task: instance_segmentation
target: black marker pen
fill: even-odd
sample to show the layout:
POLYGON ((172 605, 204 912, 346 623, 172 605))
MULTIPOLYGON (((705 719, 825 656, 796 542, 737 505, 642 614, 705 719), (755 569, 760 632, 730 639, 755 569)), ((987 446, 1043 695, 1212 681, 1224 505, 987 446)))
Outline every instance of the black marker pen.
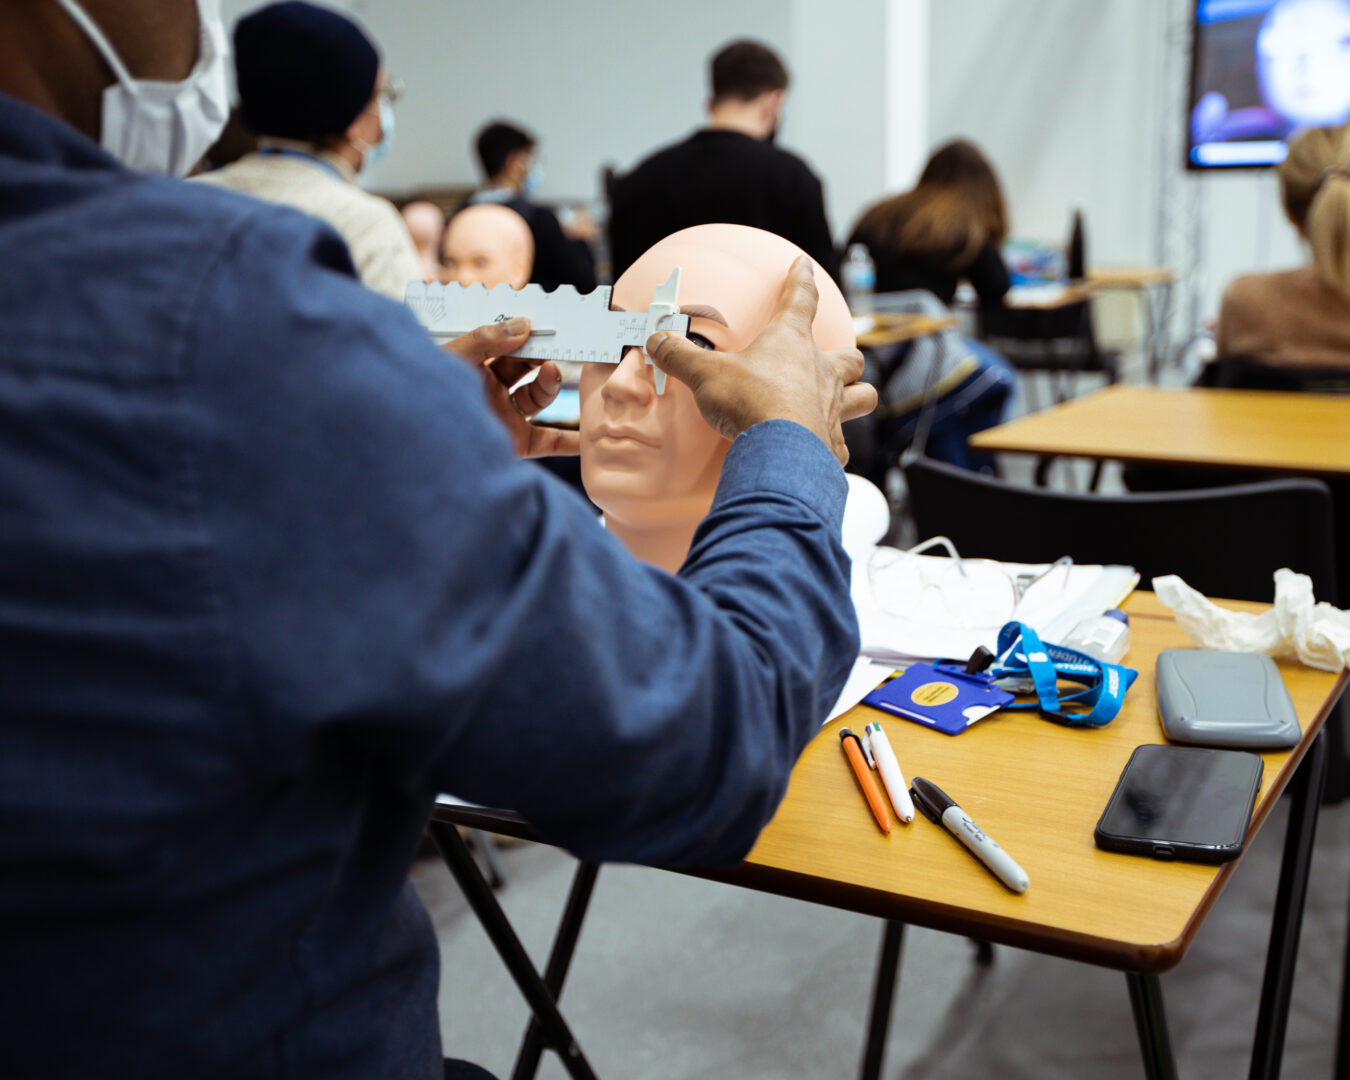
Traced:
POLYGON ((915 805, 933 824, 939 824, 949 831, 997 877, 1011 890, 1018 893, 1024 893, 1029 885, 1029 878, 1025 871, 965 813, 962 809, 939 788, 925 779, 915 776, 912 780, 911 792, 915 805))

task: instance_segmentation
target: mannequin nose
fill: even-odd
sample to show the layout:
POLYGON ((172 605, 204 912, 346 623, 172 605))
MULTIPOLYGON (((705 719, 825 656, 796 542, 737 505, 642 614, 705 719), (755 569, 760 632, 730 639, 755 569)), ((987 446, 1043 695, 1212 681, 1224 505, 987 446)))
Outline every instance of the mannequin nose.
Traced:
POLYGON ((625 400, 646 403, 655 397, 655 386, 651 367, 647 364, 641 348, 631 347, 625 351, 621 360, 605 383, 601 393, 604 398, 611 401, 625 400))

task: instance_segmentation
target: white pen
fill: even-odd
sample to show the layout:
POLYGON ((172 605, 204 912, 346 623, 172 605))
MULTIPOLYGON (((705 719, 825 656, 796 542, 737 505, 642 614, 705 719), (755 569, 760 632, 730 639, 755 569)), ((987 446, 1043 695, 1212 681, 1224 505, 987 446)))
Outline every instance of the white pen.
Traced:
POLYGON ((893 807, 899 819, 907 824, 914 819, 915 809, 898 762, 891 748, 887 737, 878 722, 869 722, 865 728, 866 740, 875 759, 875 767, 881 776, 893 807))
POLYGON ((1014 892, 1024 893, 1029 885, 1029 878, 1025 871, 962 810, 956 803, 934 784, 920 777, 914 777, 912 793, 919 810, 935 824, 940 824, 950 832, 1004 884, 1014 892))

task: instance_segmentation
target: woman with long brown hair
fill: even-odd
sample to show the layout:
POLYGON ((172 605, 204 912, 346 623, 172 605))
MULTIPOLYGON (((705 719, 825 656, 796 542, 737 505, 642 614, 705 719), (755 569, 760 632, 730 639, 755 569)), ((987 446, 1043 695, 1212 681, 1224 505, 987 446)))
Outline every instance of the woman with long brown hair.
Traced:
MULTIPOLYGON (((929 159, 914 189, 880 200, 862 215, 848 242, 866 245, 876 266, 876 290, 884 294, 923 289, 950 307, 960 279, 969 279, 983 303, 998 304, 1011 282, 1000 251, 1008 232, 1007 211, 998 178, 980 150, 967 140, 955 140, 940 147, 929 159)), ((945 347, 938 353, 943 364, 932 383, 938 393, 924 450, 930 457, 984 472, 995 471, 992 456, 972 453, 966 446, 967 436, 1005 420, 1018 382, 1009 362, 985 345, 951 334, 956 347, 945 347)), ((889 357, 877 364, 881 404, 874 421, 873 443, 897 449, 909 444, 917 429, 924 387, 929 373, 904 362, 912 351, 907 347, 903 356, 889 357)), ((879 462, 872 471, 883 474, 892 462, 879 462)))
POLYGON ((1008 233, 1007 211, 999 181, 991 165, 975 145, 965 140, 955 140, 940 147, 929 159, 914 189, 887 198, 869 208, 858 222, 848 243, 866 244, 875 263, 877 292, 893 292, 919 288, 933 292, 946 306, 952 303, 958 282, 968 277, 983 303, 997 302, 1009 288, 1009 276, 999 250, 1008 233))

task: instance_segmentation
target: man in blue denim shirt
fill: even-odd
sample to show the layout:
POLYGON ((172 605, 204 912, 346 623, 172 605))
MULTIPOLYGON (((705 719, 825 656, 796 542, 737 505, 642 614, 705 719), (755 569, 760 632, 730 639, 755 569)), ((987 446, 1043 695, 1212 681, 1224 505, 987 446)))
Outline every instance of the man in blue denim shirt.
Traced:
MULTIPOLYGON (((432 346, 409 313, 360 286, 338 235, 297 212, 122 167, 92 139, 139 160, 185 158, 214 99, 191 85, 220 33, 204 0, 30 0, 0 6, 0 951, 0 1071, 7 1077, 439 1077, 435 936, 405 877, 435 793, 517 808, 553 840, 586 857, 675 864, 739 859, 781 799, 792 764, 841 684, 857 645, 839 529, 844 497, 839 420, 871 407, 857 353, 820 354, 809 341, 814 294, 802 263, 787 280, 781 314, 742 355, 709 354, 669 337, 656 350, 662 367, 691 384, 709 421, 734 438, 717 498, 678 577, 636 564, 566 488, 518 460, 482 388, 524 451, 547 449, 520 418, 557 391, 554 370, 518 399, 432 346)), ((493 328, 461 341, 470 362, 509 352, 526 336, 493 328)))

